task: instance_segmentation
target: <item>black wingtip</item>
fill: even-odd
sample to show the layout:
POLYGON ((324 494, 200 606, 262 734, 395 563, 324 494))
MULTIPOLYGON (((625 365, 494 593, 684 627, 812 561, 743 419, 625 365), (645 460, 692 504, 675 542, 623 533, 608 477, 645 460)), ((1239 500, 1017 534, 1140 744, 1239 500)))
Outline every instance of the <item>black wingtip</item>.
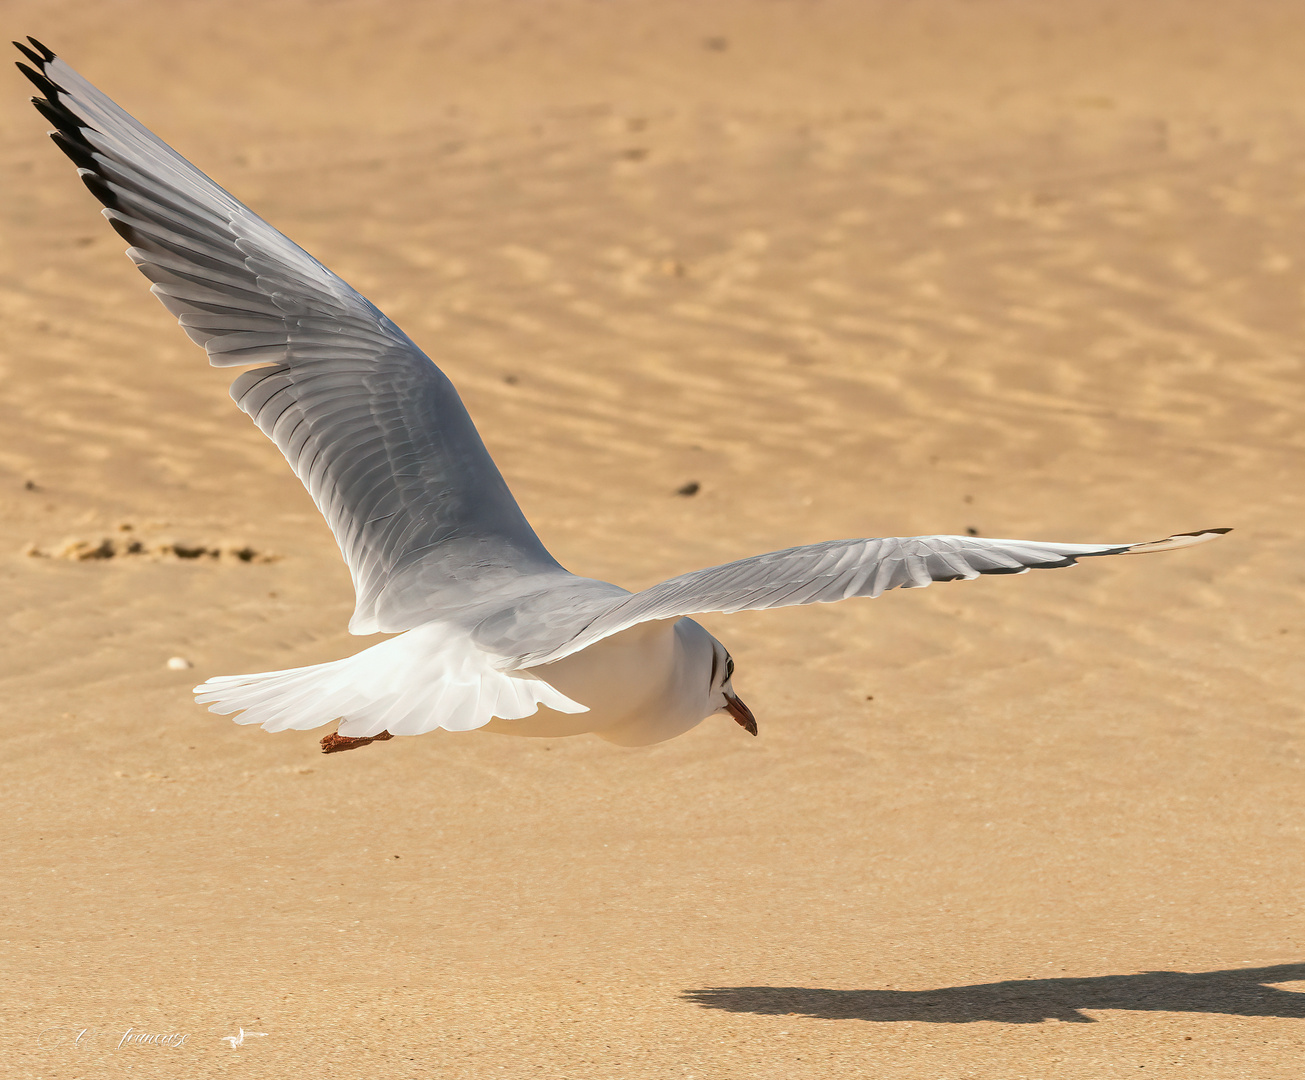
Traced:
POLYGON ((50 137, 63 152, 80 168, 87 169, 95 169, 97 165, 94 159, 91 148, 83 141, 78 141, 71 137, 64 130, 57 130, 50 133, 50 137))
POLYGON ((1226 528, 1208 528, 1185 533, 1175 534, 1176 537, 1189 536, 1196 537, 1214 534, 1221 535, 1227 534, 1234 530, 1226 528))
POLYGON ((21 62, 15 62, 18 68, 30 82, 34 84, 46 98, 52 101, 58 97, 58 88, 43 74, 21 62))
POLYGON ((11 43, 31 62, 39 66, 43 63, 43 59, 39 54, 20 42, 15 41, 11 43))
MULTIPOLYGON (((82 166, 79 170, 79 176, 92 195, 105 206, 114 209, 118 208, 118 201, 115 194, 103 178, 88 168, 82 166)), ((136 244, 136 235, 130 226, 123 222, 110 218, 109 223, 122 237, 132 244, 136 244)))
POLYGON ((43 61, 48 63, 56 58, 54 51, 50 49, 38 40, 28 34, 27 39, 31 46, 37 50, 43 61))
POLYGON ((70 134, 76 133, 78 129, 77 121, 68 111, 61 106, 43 98, 34 97, 30 99, 35 108, 51 123, 58 129, 70 134))

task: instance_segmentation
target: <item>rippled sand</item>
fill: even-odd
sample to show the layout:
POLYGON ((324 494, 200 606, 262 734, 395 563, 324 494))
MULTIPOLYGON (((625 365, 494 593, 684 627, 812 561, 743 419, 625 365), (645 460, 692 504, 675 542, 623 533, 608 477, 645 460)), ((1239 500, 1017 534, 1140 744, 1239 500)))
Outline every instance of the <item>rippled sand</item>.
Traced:
POLYGON ((722 717, 650 750, 441 733, 323 759, 314 732, 270 736, 203 713, 187 689, 209 675, 314 663, 351 652, 349 578, 307 495, 137 276, 11 75, 0 104, 0 577, 4 586, 0 1049, 19 1076, 300 1077, 1085 1077, 1298 1077, 1305 1038, 1302 837, 1302 309, 1305 263, 1305 9, 1285 3, 777 2, 164 3, 113 4, 11 2, 7 29, 34 34, 393 316, 453 379, 542 538, 570 569, 637 587, 713 561, 830 537, 948 532, 1075 541, 1145 540, 1200 526, 1234 526, 1231 537, 1198 550, 893 594, 876 601, 703 620, 730 644, 760 739, 722 717), (125 1029, 188 1036, 180 1045, 117 1043, 125 1029))

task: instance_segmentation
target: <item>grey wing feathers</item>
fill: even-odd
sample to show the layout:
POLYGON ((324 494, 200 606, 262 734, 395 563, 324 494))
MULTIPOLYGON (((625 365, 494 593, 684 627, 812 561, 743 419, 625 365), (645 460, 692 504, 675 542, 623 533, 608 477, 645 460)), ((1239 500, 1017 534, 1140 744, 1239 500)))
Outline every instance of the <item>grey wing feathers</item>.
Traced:
POLYGON ((131 244, 128 254, 153 285, 151 290, 216 366, 268 365, 241 374, 230 387, 233 399, 279 447, 329 522, 353 577, 358 602, 349 628, 356 633, 404 630, 435 615, 436 607, 466 599, 464 566, 483 568, 486 579, 507 579, 560 571, 522 515, 449 380, 395 325, 362 296, 201 173, 43 46, 18 46, 34 66, 18 65, 45 96, 32 101, 55 126, 52 138, 73 161, 113 227, 131 244), (419 602, 401 587, 421 569, 426 596, 419 602))
POLYGON ((1164 550, 1205 542, 1230 530, 1212 529, 1142 544, 1088 545, 952 536, 857 539, 827 542, 770 553, 682 575, 635 594, 612 601, 570 640, 513 657, 513 666, 528 667, 551 662, 639 623, 711 612, 731 612, 837 601, 859 596, 876 597, 890 589, 925 587, 933 582, 975 578, 983 574, 1019 574, 1034 569, 1073 565, 1079 558, 1164 550))

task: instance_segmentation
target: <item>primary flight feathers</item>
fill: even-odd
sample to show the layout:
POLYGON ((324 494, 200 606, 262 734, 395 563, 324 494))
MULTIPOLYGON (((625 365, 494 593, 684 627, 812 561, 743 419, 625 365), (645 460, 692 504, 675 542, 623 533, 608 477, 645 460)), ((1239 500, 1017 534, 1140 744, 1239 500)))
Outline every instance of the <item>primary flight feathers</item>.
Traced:
POLYGON ((15 43, 31 63, 18 65, 43 95, 33 103, 56 128, 51 137, 73 161, 158 298, 216 366, 262 365, 240 374, 230 387, 233 399, 279 447, 329 523, 353 578, 358 602, 349 629, 358 634, 405 631, 435 620, 462 627, 500 670, 517 670, 557 660, 639 623, 696 614, 832 601, 947 580, 1070 565, 1082 557, 1150 551, 1202 542, 1228 530, 1214 529, 1141 544, 1082 545, 953 536, 842 540, 779 551, 683 575, 637 594, 565 571, 544 548, 507 488, 450 381, 412 341, 371 303, 187 162, 45 47, 30 38, 31 46, 15 43))

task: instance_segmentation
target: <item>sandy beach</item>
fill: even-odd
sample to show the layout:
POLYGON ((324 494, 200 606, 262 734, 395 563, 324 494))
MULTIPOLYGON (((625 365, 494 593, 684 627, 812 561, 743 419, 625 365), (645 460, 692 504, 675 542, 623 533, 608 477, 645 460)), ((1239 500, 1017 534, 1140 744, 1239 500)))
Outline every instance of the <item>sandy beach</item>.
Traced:
POLYGON ((1305 474, 1305 6, 1276 2, 1048 0, 472 0, 191 4, 9 0, 7 36, 32 34, 398 322, 453 380, 528 518, 565 567, 631 588, 749 554, 830 538, 952 533, 1076 542, 1143 541, 1202 527, 1234 527, 1218 544, 889 594, 877 600, 701 619, 730 647, 759 738, 722 716, 650 749, 444 731, 323 757, 317 731, 270 735, 204 712, 189 690, 208 676, 317 664, 369 645, 345 632, 354 597, 339 552, 304 489, 136 273, 11 69, 0 98, 0 708, 6 739, 0 759, 0 1070, 20 1078, 832 1078, 1299 1078, 1305 1065, 1305 819, 1302 496, 1305 474))

